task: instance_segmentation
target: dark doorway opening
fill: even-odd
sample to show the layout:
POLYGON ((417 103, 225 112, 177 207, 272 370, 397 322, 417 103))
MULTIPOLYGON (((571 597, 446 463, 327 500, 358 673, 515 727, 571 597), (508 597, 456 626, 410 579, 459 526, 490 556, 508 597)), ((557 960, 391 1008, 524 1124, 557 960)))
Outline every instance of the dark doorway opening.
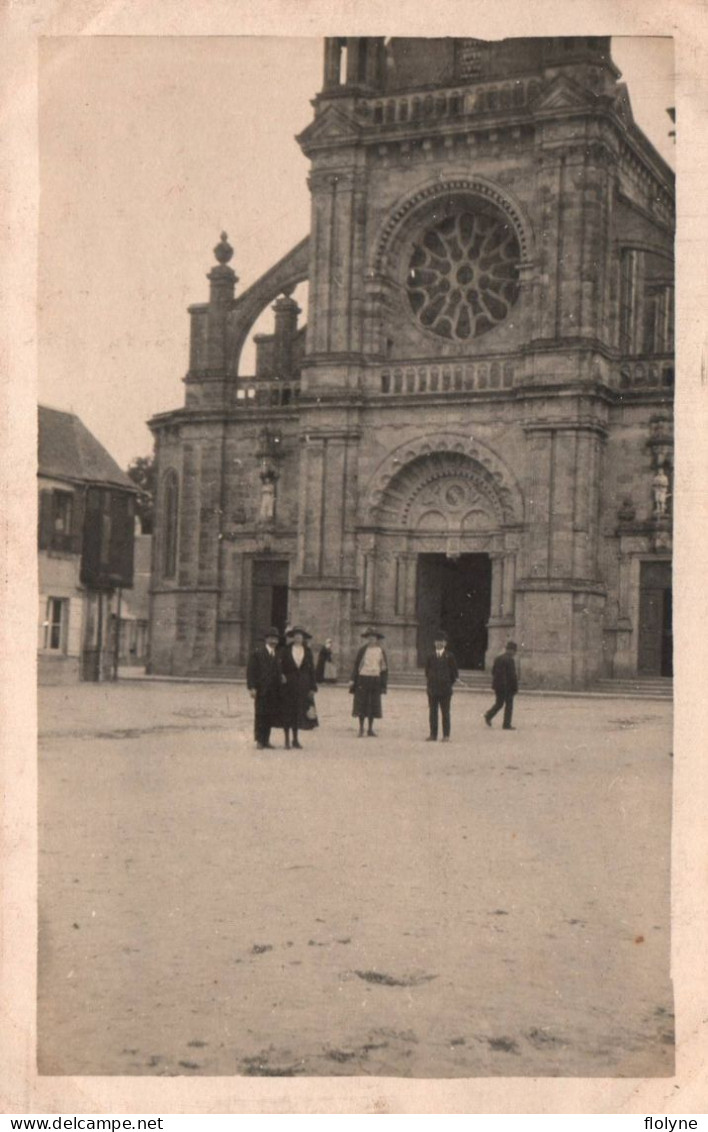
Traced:
POLYGON ((267 628, 274 626, 282 633, 287 623, 288 611, 288 588, 289 562, 281 560, 255 560, 253 563, 251 617, 251 641, 255 644, 267 628))
POLYGON ((487 554, 465 554, 453 559, 441 554, 420 554, 418 558, 417 583, 418 663, 422 665, 431 648, 436 630, 442 628, 448 635, 450 648, 454 653, 459 666, 466 669, 484 669, 487 646, 487 624, 490 615, 491 595, 491 560, 487 554))
POLYGON ((671 677, 673 673, 672 599, 671 564, 667 562, 641 562, 640 568, 639 642, 638 647, 638 672, 643 675, 671 677))

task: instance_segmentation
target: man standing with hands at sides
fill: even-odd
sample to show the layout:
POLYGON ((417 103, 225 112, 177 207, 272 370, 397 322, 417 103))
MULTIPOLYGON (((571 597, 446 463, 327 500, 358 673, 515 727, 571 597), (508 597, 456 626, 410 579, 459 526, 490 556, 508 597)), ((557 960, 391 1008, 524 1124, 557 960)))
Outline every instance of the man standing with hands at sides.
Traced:
POLYGON ((518 682, 514 657, 517 651, 517 643, 509 640, 506 645, 505 652, 496 657, 492 670, 492 686, 496 696, 495 704, 483 715, 487 726, 492 726, 492 718, 504 707, 503 729, 513 730, 511 722, 512 718, 514 697, 518 690, 518 682))
POLYGON ((255 713, 255 737, 257 749, 273 749, 270 739, 271 727, 281 726, 281 711, 282 685, 284 681, 281 662, 277 652, 280 636, 278 629, 271 627, 264 635, 264 644, 255 649, 249 660, 247 668, 247 687, 254 701, 255 713))
POLYGON ((450 738, 450 710, 453 687, 459 676, 457 664, 454 655, 447 648, 447 634, 442 630, 437 630, 434 640, 434 651, 428 655, 425 666, 429 707, 429 716, 430 732, 426 741, 436 741, 438 736, 438 711, 442 716, 443 742, 448 742, 450 738))

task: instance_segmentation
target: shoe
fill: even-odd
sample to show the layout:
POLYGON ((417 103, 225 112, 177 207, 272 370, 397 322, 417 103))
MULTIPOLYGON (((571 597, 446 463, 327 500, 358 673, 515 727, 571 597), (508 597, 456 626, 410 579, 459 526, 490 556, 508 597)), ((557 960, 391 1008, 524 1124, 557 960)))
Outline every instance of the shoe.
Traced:
POLYGON ((266 743, 268 744, 264 744, 264 748, 270 750, 275 749, 274 745, 270 743, 266 743))
POLYGON ((515 730, 517 729, 513 726, 509 725, 504 725, 502 729, 507 730, 515 730))
POLYGON ((445 736, 442 738, 442 742, 445 743, 450 742, 450 738, 449 736, 445 736))
POLYGON ((363 730, 358 733, 358 738, 362 738, 365 737, 363 730))
POLYGON ((437 737, 433 735, 428 735, 430 736, 426 737, 425 741, 429 742, 433 741, 437 741, 437 737))
POLYGON ((256 743, 256 747, 259 751, 260 750, 264 749, 264 745, 262 743, 258 742, 256 743))
POLYGON ((483 716, 485 722, 488 727, 492 727, 492 722, 490 718, 488 717, 486 713, 483 716))
POLYGON ((302 746, 299 741, 293 741, 292 745, 293 749, 303 749, 302 746))
POLYGON ((372 730, 369 730, 367 733, 367 737, 376 737, 376 733, 372 730))

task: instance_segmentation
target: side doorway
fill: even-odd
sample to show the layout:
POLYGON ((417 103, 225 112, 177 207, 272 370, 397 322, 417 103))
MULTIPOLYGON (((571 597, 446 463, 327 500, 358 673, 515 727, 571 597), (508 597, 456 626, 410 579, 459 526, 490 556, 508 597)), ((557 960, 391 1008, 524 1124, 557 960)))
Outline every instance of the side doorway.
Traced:
POLYGON ((287 625, 289 596, 289 564, 287 560, 258 560, 253 561, 251 605, 251 642, 255 645, 263 632, 271 626, 277 627, 281 634, 287 625))
POLYGON ((640 567, 640 591, 637 671, 641 675, 671 677, 673 673, 672 594, 671 562, 641 562, 640 567))

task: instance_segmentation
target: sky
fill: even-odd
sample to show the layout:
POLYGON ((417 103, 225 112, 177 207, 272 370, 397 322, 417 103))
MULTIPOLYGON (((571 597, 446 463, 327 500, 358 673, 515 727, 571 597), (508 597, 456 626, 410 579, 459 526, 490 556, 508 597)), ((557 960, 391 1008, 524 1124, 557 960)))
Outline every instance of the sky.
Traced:
MULTIPOLYGON (((233 262, 240 293, 309 232, 308 163, 293 138, 311 122, 311 100, 322 84, 322 39, 103 36, 44 39, 40 47, 39 399, 42 403, 74 411, 122 466, 152 451, 152 437, 145 423, 151 415, 183 405, 189 329, 188 304, 206 301, 213 248, 224 228, 235 251, 233 262)), ((673 105, 673 47, 670 39, 625 37, 612 40, 612 54, 629 89, 635 119, 669 164, 675 161, 666 108, 673 105)))

